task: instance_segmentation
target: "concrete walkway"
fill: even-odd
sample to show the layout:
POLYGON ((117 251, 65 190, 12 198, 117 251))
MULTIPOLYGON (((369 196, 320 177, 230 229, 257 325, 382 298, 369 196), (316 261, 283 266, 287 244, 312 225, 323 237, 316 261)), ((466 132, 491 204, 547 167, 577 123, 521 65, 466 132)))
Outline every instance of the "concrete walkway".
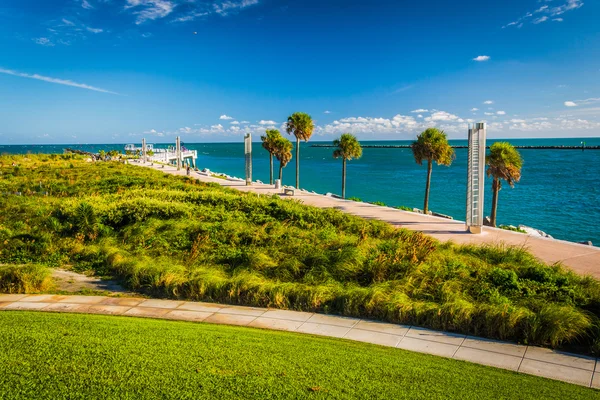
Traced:
POLYGON ((600 388, 600 367, 596 358, 560 352, 538 347, 528 346, 430 330, 417 327, 398 325, 359 319, 294 311, 225 305, 208 303, 150 299, 94 296, 33 295, 0 294, 0 311, 19 310, 97 314, 143 317, 244 326, 317 335, 370 343, 471 362, 567 382, 594 388, 600 388))
MULTIPOLYGON (((441 241, 451 241, 462 244, 483 244, 504 243, 511 246, 524 247, 541 260, 549 264, 560 262, 582 275, 591 275, 600 279, 600 248, 564 241, 530 236, 525 234, 485 226, 481 235, 470 234, 466 232, 464 222, 414 213, 360 202, 349 201, 303 191, 296 191, 295 196, 283 196, 281 191, 275 190, 272 185, 256 184, 246 187, 245 182, 233 181, 216 178, 195 172, 191 176, 205 182, 217 183, 223 186, 242 191, 250 191, 264 195, 277 194, 284 198, 293 198, 301 201, 305 204, 323 208, 333 208, 368 219, 376 219, 387 222, 397 227, 423 232, 441 241)), ((137 164, 156 169, 174 175, 186 175, 185 169, 177 171, 176 167, 144 164, 137 164)))

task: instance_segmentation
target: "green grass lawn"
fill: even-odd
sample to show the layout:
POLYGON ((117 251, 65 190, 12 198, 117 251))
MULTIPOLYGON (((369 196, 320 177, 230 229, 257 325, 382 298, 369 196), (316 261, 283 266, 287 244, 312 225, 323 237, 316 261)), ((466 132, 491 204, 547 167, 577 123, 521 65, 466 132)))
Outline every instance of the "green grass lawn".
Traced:
POLYGON ((8 311, 0 314, 0 399, 109 399, 205 399, 265 399, 274 398, 297 399, 303 398, 426 399, 581 399, 600 398, 600 392, 579 386, 443 358, 348 341, 257 329, 122 317, 8 311))

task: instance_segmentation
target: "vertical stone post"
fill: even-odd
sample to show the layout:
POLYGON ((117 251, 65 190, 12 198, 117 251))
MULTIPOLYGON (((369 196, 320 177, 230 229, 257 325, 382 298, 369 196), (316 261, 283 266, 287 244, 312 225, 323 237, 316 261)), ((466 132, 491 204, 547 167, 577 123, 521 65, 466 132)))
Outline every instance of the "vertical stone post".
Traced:
POLYGON ((143 163, 146 163, 147 159, 146 141, 146 140, 144 137, 142 140, 142 159, 143 163))
POLYGON ((468 232, 477 234, 482 233, 484 205, 484 189, 485 167, 486 141, 486 123, 477 123, 469 128, 468 135, 467 193, 466 216, 466 228, 468 232))
POLYGON ((180 138, 178 135, 176 138, 176 153, 177 169, 178 171, 181 170, 182 163, 181 156, 181 143, 180 138))
POLYGON ((246 185, 249 186, 252 184, 252 143, 251 134, 247 133, 244 138, 245 148, 245 169, 246 185))

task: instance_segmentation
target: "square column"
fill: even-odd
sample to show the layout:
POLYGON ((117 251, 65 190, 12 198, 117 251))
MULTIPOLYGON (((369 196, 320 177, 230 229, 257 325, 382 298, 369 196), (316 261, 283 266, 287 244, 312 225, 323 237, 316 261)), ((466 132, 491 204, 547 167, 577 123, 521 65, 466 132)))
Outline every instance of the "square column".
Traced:
POLYGON ((478 234, 482 233, 484 204, 485 157, 486 149, 486 123, 476 123, 468 132, 468 159, 467 170, 468 174, 467 181, 466 227, 466 230, 471 233, 478 234))

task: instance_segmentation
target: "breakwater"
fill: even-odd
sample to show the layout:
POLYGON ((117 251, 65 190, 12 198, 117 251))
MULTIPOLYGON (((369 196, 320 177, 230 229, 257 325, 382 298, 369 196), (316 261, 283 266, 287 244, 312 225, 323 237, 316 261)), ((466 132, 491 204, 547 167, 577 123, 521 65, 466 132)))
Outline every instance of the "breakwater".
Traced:
MULTIPOLYGON (((546 150, 600 150, 600 146, 520 146, 516 145, 518 146, 513 146, 517 149, 546 150)), ((362 148, 396 148, 407 149, 411 148, 411 145, 361 145, 362 148)), ((337 147, 332 144, 313 144, 309 147, 333 148, 337 147)), ((466 149, 469 147, 466 145, 453 145, 450 147, 457 149, 466 149)), ((491 146, 487 146, 488 150, 491 146)))

